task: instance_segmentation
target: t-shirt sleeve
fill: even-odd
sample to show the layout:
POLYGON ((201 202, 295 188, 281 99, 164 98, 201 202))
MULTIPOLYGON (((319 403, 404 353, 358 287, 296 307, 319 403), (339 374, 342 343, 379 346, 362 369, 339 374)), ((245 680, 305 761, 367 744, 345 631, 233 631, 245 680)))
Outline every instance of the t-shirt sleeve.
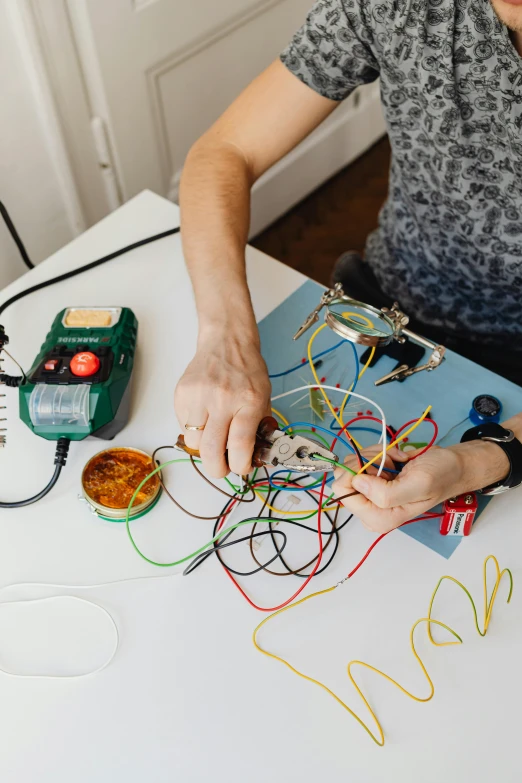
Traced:
POLYGON ((282 63, 304 83, 325 97, 338 101, 346 99, 357 86, 377 80, 379 74, 379 66, 372 48, 374 37, 371 22, 367 17, 369 3, 365 0, 316 0, 304 24, 281 55, 282 63))

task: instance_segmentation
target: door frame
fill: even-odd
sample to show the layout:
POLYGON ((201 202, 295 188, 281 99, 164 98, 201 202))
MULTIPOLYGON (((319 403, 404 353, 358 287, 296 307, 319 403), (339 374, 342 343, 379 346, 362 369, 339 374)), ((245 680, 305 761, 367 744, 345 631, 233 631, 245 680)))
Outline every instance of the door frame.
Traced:
POLYGON ((41 35, 41 30, 38 17, 35 12, 38 6, 39 0, 18 0, 14 2, 6 2, 6 9, 16 41, 22 57, 51 162, 54 169, 62 196, 63 208, 73 235, 79 235, 85 230, 88 224, 84 207, 78 187, 78 183, 72 166, 63 126, 56 99, 54 84, 48 65, 48 59, 41 35))
POLYGON ((93 112, 84 72, 68 9, 66 0, 17 0, 16 4, 21 7, 28 26, 33 26, 35 33, 35 40, 40 52, 40 67, 46 78, 57 124, 60 130, 63 150, 69 169, 71 182, 83 221, 83 230, 97 222, 111 211, 107 198, 91 127, 93 112))
MULTIPOLYGON (((120 191, 124 176, 118 176, 118 155, 111 132, 110 116, 83 0, 73 0, 74 26, 69 0, 17 0, 31 17, 37 31, 42 54, 51 88, 77 198, 85 225, 92 225, 114 208, 114 199, 108 198, 104 170, 109 167, 120 191), (103 123, 106 132, 107 160, 102 161, 94 143, 92 119, 103 123)), ((252 197, 252 219, 250 236, 254 236, 281 216, 337 172, 356 159, 386 133, 380 102, 379 84, 375 83, 358 90, 324 123, 309 137, 264 175, 254 186, 252 197)), ((172 174, 165 196, 177 203, 181 170, 172 174)), ((284 0, 264 0, 259 6, 266 8, 284 0)), ((211 34, 224 35, 222 29, 211 34)))

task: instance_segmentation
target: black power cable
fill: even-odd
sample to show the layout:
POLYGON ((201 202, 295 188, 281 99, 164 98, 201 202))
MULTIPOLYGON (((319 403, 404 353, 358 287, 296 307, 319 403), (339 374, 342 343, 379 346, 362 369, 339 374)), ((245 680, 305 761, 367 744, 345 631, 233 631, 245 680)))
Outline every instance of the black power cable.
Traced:
POLYGON ((53 488, 57 482, 63 467, 65 466, 68 454, 70 442, 68 438, 60 438, 57 443, 54 463, 55 469, 52 477, 46 487, 37 494, 27 500, 8 502, 0 502, 0 508, 18 508, 30 505, 40 500, 48 494, 53 488))
MULTIPOLYGON (((20 292, 9 299, 0 306, 0 315, 13 303, 32 293, 95 268, 126 253, 143 246, 180 232, 180 226, 152 236, 145 238, 71 271, 30 287, 20 292)), ((47 495, 55 485, 65 464, 69 447, 69 440, 65 438, 60 438, 57 444, 55 459, 55 471, 48 485, 39 493, 33 497, 22 501, 7 503, 0 502, 0 508, 16 508, 25 506, 35 503, 47 495)), ((24 262, 29 269, 34 268, 23 243, 3 203, 0 201, 0 213, 12 237, 18 248, 24 262)), ((21 385, 23 378, 0 374, 0 383, 12 387, 16 387, 21 385)), ((0 337, 4 336, 3 342, 0 342, 0 349, 7 341, 3 329, 0 325, 0 337)))
POLYGON ((11 376, 4 373, 0 373, 0 385, 5 385, 12 388, 16 388, 20 386, 24 380, 22 376, 11 376))
POLYGON ((33 269, 34 265, 30 259, 23 243, 14 224, 11 219, 9 213, 4 205, 0 200, 0 213, 12 238, 17 246, 23 261, 29 269, 33 269))
POLYGON ((22 298, 32 293, 54 284, 71 278, 82 273, 93 269, 130 251, 180 232, 180 227, 176 227, 152 236, 145 238, 113 252, 101 258, 84 265, 76 269, 30 287, 16 294, 1 305, 0 306, 0 315, 11 305, 22 298))

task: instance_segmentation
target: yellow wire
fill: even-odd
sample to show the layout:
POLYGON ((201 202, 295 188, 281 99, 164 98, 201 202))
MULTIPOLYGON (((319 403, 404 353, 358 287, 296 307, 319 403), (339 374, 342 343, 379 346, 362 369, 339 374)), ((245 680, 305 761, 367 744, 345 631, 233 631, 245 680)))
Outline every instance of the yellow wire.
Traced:
MULTIPOLYGON (((407 437, 412 432, 422 423, 432 408, 430 404, 421 417, 407 430, 386 447, 386 452, 392 448, 407 437)), ((381 452, 368 461, 358 472, 357 475, 362 473, 375 462, 383 456, 383 450, 381 452)))
MULTIPOLYGON (((352 383, 349 391, 344 398, 341 406, 340 411, 339 417, 342 424, 344 427, 344 410, 347 402, 354 387, 354 383, 352 383)), ((358 376, 358 381, 362 378, 369 366, 372 360, 376 349, 373 345, 368 359, 358 376)), ((351 438, 353 439, 353 436, 349 433, 351 438)), ((359 444, 355 444, 360 448, 359 444)))
POLYGON ((367 370, 370 365, 376 350, 376 346, 373 346, 370 353, 369 358, 360 373, 358 379, 360 380, 363 376, 367 370))
MULTIPOLYGON (((374 325, 368 317, 361 314, 346 311, 341 314, 345 318, 355 317, 366 323, 367 327, 374 328, 374 325)), ((342 425, 344 425, 344 420, 343 415, 345 406, 353 389, 355 384, 353 382, 349 391, 346 395, 342 403, 340 410, 340 420, 342 425)), ((373 346, 368 359, 365 365, 359 374, 358 381, 362 378, 371 362, 375 353, 376 348, 373 346)), ((360 450, 361 446, 355 441, 354 442, 360 450)), ((353 436, 349 436, 353 439, 353 436)))
POLYGON ((283 423, 285 426, 290 427, 289 423, 285 417, 279 411, 272 407, 271 410, 283 423))
MULTIPOLYGON (((343 418, 344 409, 354 386, 353 382, 342 403, 339 417, 335 411, 328 396, 325 391, 321 386, 319 378, 313 362, 312 353, 312 346, 317 336, 323 329, 327 327, 326 323, 320 326, 312 335, 308 343, 307 353, 309 362, 315 382, 319 387, 322 395, 332 415, 342 429, 344 425, 343 418)), ((359 375, 357 380, 360 380, 368 368, 375 353, 375 347, 373 347, 368 360, 359 375)), ((365 316, 355 313, 347 312, 342 314, 343 317, 356 316, 366 321, 368 326, 373 327, 372 322, 365 316)), ((361 445, 350 432, 350 437, 359 450, 363 449, 361 445)))
POLYGON ((462 639, 453 629, 441 622, 433 619, 431 615, 434 601, 441 584, 445 579, 449 579, 460 587, 467 595, 471 602, 474 611, 477 630, 481 636, 486 636, 492 611, 502 577, 507 573, 510 580, 510 588, 507 603, 511 600, 513 585, 513 577, 508 568, 501 572, 496 558, 491 555, 484 562, 484 594, 485 610, 484 632, 480 632, 475 604, 471 595, 464 585, 452 577, 445 576, 440 579, 431 597, 428 616, 416 621, 410 630, 410 647, 429 684, 430 691, 427 697, 418 697, 407 690, 389 675, 362 661, 351 661, 347 667, 348 676, 377 726, 378 736, 376 736, 368 726, 350 707, 322 682, 301 672, 285 659, 262 648, 257 641, 257 634, 265 624, 280 614, 296 607, 313 598, 332 592, 338 585, 319 591, 275 612, 262 620, 253 632, 253 643, 259 652, 282 663, 298 676, 320 687, 336 700, 364 729, 377 745, 383 746, 385 741, 383 729, 374 711, 355 680, 350 669, 355 666, 361 666, 374 672, 393 684, 403 693, 417 702, 427 702, 434 696, 434 685, 422 660, 416 650, 414 640, 414 634, 418 625, 426 622, 430 641, 437 646, 445 646, 463 643, 462 639), (437 643, 432 638, 431 625, 437 625, 448 631, 457 641, 437 643), (494 560, 497 577, 491 597, 488 602, 487 587, 487 565, 489 560, 494 560))
MULTIPOLYGON (((343 425, 341 420, 335 411, 325 391, 322 387, 313 362, 312 355, 312 347, 317 335, 324 329, 328 327, 326 323, 318 327, 318 328, 312 335, 309 341, 307 350, 309 363, 311 368, 314 379, 319 388, 324 399, 332 415, 341 428, 343 425)), ((358 448, 362 447, 354 440, 358 448)))

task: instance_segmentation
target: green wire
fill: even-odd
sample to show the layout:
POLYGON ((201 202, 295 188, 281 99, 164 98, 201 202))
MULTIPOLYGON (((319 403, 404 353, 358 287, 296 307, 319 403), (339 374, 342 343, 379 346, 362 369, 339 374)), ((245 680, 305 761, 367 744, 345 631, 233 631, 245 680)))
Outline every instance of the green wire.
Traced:
POLYGON ((327 458, 322 455, 317 455, 320 459, 325 461, 345 470, 353 475, 357 475, 356 471, 353 470, 348 467, 342 463, 340 463, 334 460, 327 458))
MULTIPOLYGON (((159 466, 144 478, 134 492, 126 512, 125 524, 128 536, 131 543, 137 554, 148 563, 158 567, 173 567, 181 564, 193 558, 207 549, 217 541, 228 533, 242 526, 253 523, 250 519, 238 522, 222 530, 207 543, 187 556, 179 560, 167 563, 161 563, 148 558, 139 548, 133 538, 130 528, 130 514, 136 498, 139 492, 146 482, 168 465, 184 462, 191 462, 188 459, 181 458, 168 461, 159 466)), ((316 510, 309 515, 301 517, 293 517, 287 520, 288 522, 305 520, 317 515, 316 510)), ((264 522, 269 523, 273 520, 269 517, 265 518, 259 518, 259 523, 264 522)), ((324 502, 322 508, 328 505, 333 496, 333 492, 324 502)))

